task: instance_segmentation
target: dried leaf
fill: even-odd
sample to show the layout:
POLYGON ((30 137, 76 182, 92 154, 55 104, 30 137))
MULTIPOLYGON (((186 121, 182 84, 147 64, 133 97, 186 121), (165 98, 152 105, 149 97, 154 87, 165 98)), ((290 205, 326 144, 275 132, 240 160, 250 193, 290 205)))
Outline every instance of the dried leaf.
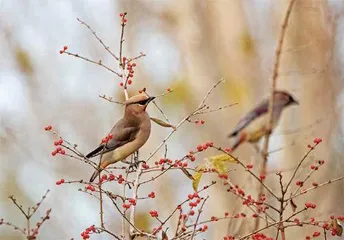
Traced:
POLYGON ((236 159, 228 154, 222 154, 218 155, 212 156, 207 159, 210 164, 211 164, 212 168, 215 168, 220 174, 229 172, 228 171, 228 164, 226 163, 238 163, 236 159))
POLYGON ((336 230, 336 235, 338 236, 342 236, 343 230, 343 226, 342 228, 341 224, 338 219, 333 219, 331 223, 332 228, 336 230))
POLYGON ((184 168, 180 168, 183 172, 189 179, 194 181, 195 180, 191 174, 184 168))
POLYGON ((292 198, 291 200, 291 207, 293 212, 295 212, 297 208, 297 206, 293 200, 292 198))
POLYGON ((150 119, 157 124, 163 127, 169 127, 174 129, 175 130, 176 130, 175 126, 172 125, 166 122, 164 122, 164 121, 157 118, 153 118, 151 117, 150 119))

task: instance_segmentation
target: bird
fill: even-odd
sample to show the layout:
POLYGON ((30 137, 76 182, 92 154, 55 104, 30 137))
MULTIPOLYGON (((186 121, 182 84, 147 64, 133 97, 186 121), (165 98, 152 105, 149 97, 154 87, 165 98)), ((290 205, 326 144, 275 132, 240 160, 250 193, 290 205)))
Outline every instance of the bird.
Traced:
POLYGON ((125 159, 140 149, 147 141, 151 132, 151 123, 149 115, 146 111, 148 104, 156 97, 150 97, 144 94, 139 94, 129 98, 122 104, 125 106, 124 115, 112 128, 108 135, 109 137, 108 141, 103 142, 95 149, 86 155, 86 158, 92 158, 99 155, 101 156, 98 169, 96 169, 90 179, 92 183, 102 170, 103 170, 109 165, 125 159))
POLYGON ((283 111, 286 107, 293 105, 298 105, 299 103, 292 95, 285 91, 277 90, 274 93, 274 104, 272 114, 272 125, 270 130, 266 126, 268 122, 269 100, 268 98, 261 101, 257 106, 247 113, 244 117, 240 119, 238 123, 232 132, 228 134, 228 138, 235 138, 234 142, 230 149, 232 153, 239 145, 245 142, 255 143, 259 141, 267 132, 267 131, 272 131, 277 125, 283 111))

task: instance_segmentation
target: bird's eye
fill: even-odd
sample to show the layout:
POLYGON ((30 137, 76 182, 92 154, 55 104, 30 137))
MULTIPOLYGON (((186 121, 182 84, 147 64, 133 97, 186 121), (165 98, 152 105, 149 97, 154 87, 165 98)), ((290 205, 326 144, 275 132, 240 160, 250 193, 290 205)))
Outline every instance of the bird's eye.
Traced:
POLYGON ((148 99, 140 101, 137 103, 142 106, 146 105, 146 104, 148 100, 148 99))

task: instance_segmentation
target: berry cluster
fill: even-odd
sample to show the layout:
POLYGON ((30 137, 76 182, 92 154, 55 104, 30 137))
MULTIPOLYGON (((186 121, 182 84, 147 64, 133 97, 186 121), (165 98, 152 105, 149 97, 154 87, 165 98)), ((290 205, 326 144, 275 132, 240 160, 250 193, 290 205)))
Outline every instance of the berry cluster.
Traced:
POLYGON ((60 185, 64 183, 66 181, 63 179, 61 179, 57 181, 56 184, 56 185, 60 185))
POLYGON ((124 17, 128 14, 125 12, 124 13, 120 13, 119 16, 121 18, 122 26, 124 26, 127 21, 128 20, 124 17))
POLYGON ((108 134, 107 136, 103 138, 101 142, 104 143, 109 143, 107 142, 113 138, 113 135, 112 134, 108 134))
POLYGON ((66 46, 64 46, 62 50, 59 51, 60 54, 62 54, 69 48, 66 46))
POLYGON ((96 231, 95 225, 93 225, 87 228, 86 229, 86 230, 81 233, 81 237, 85 240, 85 239, 89 239, 90 238, 90 234, 93 233, 97 232, 96 231))
POLYGON ((51 152, 51 155, 54 156, 59 153, 60 154, 64 155, 65 154, 65 150, 60 147, 63 143, 64 142, 63 139, 59 139, 61 140, 58 140, 54 142, 54 146, 57 146, 56 149, 51 152))

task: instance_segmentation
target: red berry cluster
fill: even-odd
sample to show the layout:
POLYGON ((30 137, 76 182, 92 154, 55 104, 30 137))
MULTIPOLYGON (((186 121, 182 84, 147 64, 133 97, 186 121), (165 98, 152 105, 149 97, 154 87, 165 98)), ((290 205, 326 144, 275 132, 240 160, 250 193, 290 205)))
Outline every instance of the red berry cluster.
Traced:
POLYGON ((203 225, 204 226, 199 228, 198 230, 201 232, 206 232, 208 230, 208 226, 207 225, 203 225))
POLYGON ((151 198, 155 198, 155 192, 153 191, 147 195, 149 196, 147 197, 151 198))
POLYGON ((159 216, 157 211, 155 210, 151 210, 150 209, 149 214, 152 215, 150 216, 155 218, 159 216))
MULTIPOLYGON (((136 63, 131 63, 130 60, 129 60, 125 57, 123 57, 122 60, 123 67, 124 69, 126 65, 127 72, 128 71, 126 83, 129 85, 131 85, 133 81, 134 73, 135 73, 134 68, 136 67, 136 63)), ((120 86, 122 87, 124 86, 124 82, 120 82, 120 86)), ((139 90, 139 93, 142 93, 143 91, 144 90, 139 90)))
POLYGON ((107 136, 102 139, 102 143, 109 143, 107 142, 113 138, 113 135, 112 134, 108 134, 107 136))
POLYGON ((46 126, 44 129, 45 131, 49 131, 52 130, 52 126, 50 125, 46 126))
POLYGON ((62 154, 63 155, 65 154, 65 150, 61 147, 59 146, 63 144, 63 139, 61 139, 59 140, 54 142, 54 146, 58 146, 55 150, 51 152, 51 155, 54 156, 58 153, 62 154))
POLYGON ((229 236, 226 236, 222 239, 225 240, 234 240, 235 238, 231 235, 227 235, 229 236))
POLYGON ((119 16, 121 18, 122 26, 124 26, 127 21, 128 20, 124 17, 128 14, 125 12, 124 13, 120 13, 119 16))
POLYGON ((252 169, 253 168, 253 164, 248 164, 246 165, 247 169, 252 169))
POLYGON ((96 231, 96 229, 94 225, 91 226, 86 229, 86 230, 81 233, 81 237, 85 240, 85 239, 89 239, 90 237, 90 233, 95 233, 96 231))
POLYGON ((225 148, 224 151, 228 153, 229 153, 233 150, 230 148, 225 148))
POLYGON ((199 152, 203 152, 201 151, 207 150, 208 147, 213 147, 213 142, 206 142, 206 143, 202 145, 203 144, 201 144, 197 146, 197 151, 199 152))
POLYGON ((195 121, 190 121, 196 124, 201 124, 201 125, 205 124, 205 121, 203 120, 193 120, 195 121))
POLYGON ((66 181, 63 179, 61 179, 57 181, 56 184, 56 185, 60 185, 64 183, 66 181))
POLYGON ((93 192, 95 191, 95 187, 92 185, 90 184, 85 187, 86 190, 91 190, 89 191, 93 192))
POLYGON ((64 46, 62 50, 59 51, 60 54, 62 54, 69 48, 66 46, 64 46))
POLYGON ((149 169, 150 168, 148 164, 147 163, 143 163, 142 166, 143 169, 149 169))
POLYGON ((136 206, 136 199, 130 198, 128 200, 129 203, 125 203, 124 201, 123 205, 122 205, 125 210, 129 209, 131 206, 136 206))
POLYGON ((273 238, 271 237, 269 237, 262 233, 257 233, 252 236, 252 240, 273 240, 273 238))
POLYGON ((310 208, 315 209, 316 208, 316 204, 311 203, 307 202, 306 201, 305 206, 307 209, 310 208))
POLYGON ((307 147, 313 150, 315 147, 316 146, 322 142, 322 138, 315 138, 313 141, 314 144, 316 144, 312 146, 311 144, 308 144, 307 147))

